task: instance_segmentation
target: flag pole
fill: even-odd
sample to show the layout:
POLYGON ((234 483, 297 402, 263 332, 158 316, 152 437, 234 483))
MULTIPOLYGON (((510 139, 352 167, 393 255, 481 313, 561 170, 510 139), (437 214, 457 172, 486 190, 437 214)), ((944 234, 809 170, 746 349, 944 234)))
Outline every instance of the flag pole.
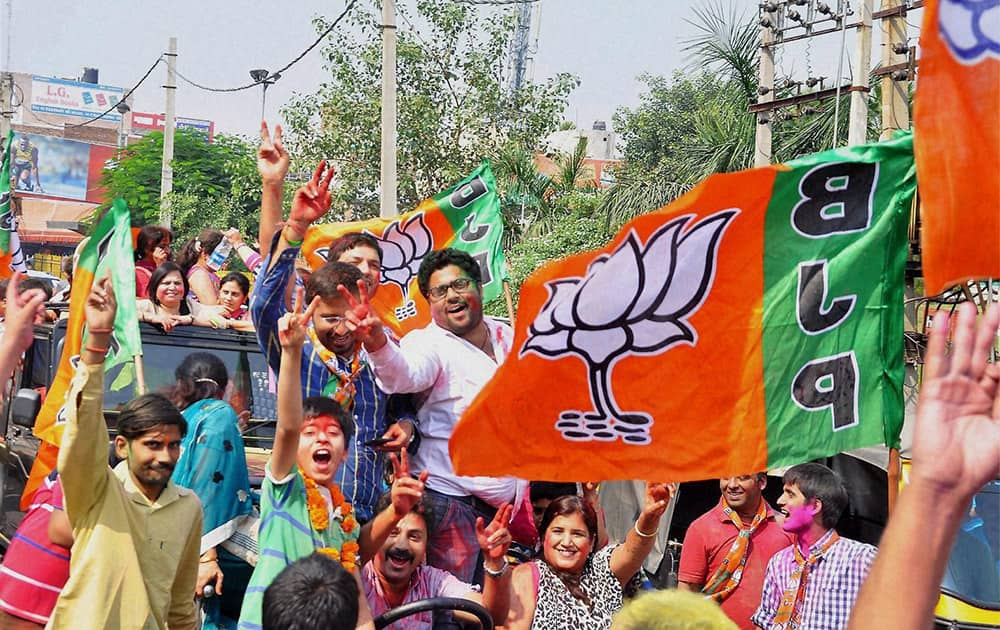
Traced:
POLYGON ((896 504, 899 492, 899 486, 901 467, 900 453, 898 448, 893 447, 889 449, 889 458, 887 471, 888 485, 887 492, 888 502, 888 512, 890 517, 896 504))
POLYGON ((508 315, 512 328, 514 324, 514 310, 509 280, 504 279, 503 282, 503 286, 508 315))
POLYGON ((142 395, 146 393, 147 389, 144 374, 142 355, 134 355, 133 359, 134 359, 136 378, 136 382, 138 395, 142 395))

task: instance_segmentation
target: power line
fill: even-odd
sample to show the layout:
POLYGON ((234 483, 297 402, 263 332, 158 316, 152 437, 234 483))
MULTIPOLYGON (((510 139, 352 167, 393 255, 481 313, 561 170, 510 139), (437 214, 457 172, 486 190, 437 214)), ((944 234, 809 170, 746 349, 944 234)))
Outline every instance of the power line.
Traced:
POLYGON ((459 4, 463 4, 475 6, 491 5, 494 6, 515 5, 532 4, 541 0, 454 0, 459 4))
POLYGON ((322 42, 325 37, 334 30, 334 29, 354 6, 358 0, 351 0, 338 17, 331 23, 329 27, 322 32, 316 40, 299 55, 285 66, 274 72, 264 79, 260 81, 255 81, 251 83, 237 87, 229 88, 214 88, 200 84, 188 78, 178 71, 175 70, 175 74, 187 83, 199 89, 211 92, 226 93, 237 92, 256 87, 271 77, 283 73, 297 63, 322 42))
MULTIPOLYGON (((119 102, 126 101, 129 96, 147 79, 155 68, 163 59, 162 55, 154 61, 154 62, 140 80, 126 93, 122 97, 119 102)), ((101 119, 117 107, 118 103, 115 103, 101 114, 82 123, 68 124, 64 127, 71 128, 75 128, 82 127, 101 119)))

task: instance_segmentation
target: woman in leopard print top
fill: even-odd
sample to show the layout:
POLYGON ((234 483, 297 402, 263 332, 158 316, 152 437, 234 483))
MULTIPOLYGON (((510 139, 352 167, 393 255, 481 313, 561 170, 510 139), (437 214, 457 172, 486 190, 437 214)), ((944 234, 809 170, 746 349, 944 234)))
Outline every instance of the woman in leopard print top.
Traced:
POLYGON ((550 630, 608 630, 615 613, 622 607, 623 587, 638 571, 652 548, 660 519, 670 501, 670 490, 666 484, 646 482, 645 504, 632 531, 628 535, 624 543, 596 550, 597 517, 592 507, 577 496, 564 496, 551 502, 538 529, 543 542, 542 558, 516 567, 512 577, 512 594, 507 626, 511 630, 541 629, 550 630))

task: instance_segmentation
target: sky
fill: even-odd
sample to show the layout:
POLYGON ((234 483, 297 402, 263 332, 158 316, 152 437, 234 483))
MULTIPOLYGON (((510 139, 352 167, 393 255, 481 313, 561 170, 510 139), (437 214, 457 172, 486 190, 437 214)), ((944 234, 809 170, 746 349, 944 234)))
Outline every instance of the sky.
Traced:
MULTIPOLYGON (((294 0, 278 3, 261 0, 172 0, 162 3, 131 0, 0 0, 0 56, 11 50, 5 67, 12 71, 71 78, 79 77, 84 66, 100 69, 100 83, 129 89, 167 48, 170 36, 178 38, 178 71, 198 83, 215 87, 233 87, 250 83, 250 68, 278 69, 299 55, 318 35, 310 20, 318 14, 332 19, 346 7, 346 0, 294 0)), ((692 67, 683 50, 683 42, 697 31, 688 21, 707 0, 540 0, 533 6, 537 44, 533 53, 533 78, 540 81, 560 71, 575 73, 582 83, 571 96, 564 117, 588 129, 595 120, 611 121, 616 108, 637 106, 644 86, 637 78, 644 73, 668 75, 692 67)), ((177 116, 214 120, 218 132, 255 135, 260 124, 261 88, 226 94, 206 92, 181 82, 176 94, 177 116)), ((279 107, 295 93, 313 93, 324 78, 319 46, 268 89, 266 115, 272 121, 279 118, 279 107)), ((778 57, 779 69, 803 79, 807 69, 829 76, 836 73, 840 41, 837 35, 827 36, 809 46, 789 45, 778 57)), ((135 93, 133 110, 158 113, 165 110, 166 67, 161 64, 135 93)), ((755 15, 757 0, 722 0, 723 4, 755 15)), ((842 75, 847 77, 854 48, 853 33, 847 35, 842 75)), ((415 0, 397 0, 398 4, 414 9, 415 0)), ((873 61, 877 61, 879 41, 877 30, 873 61)))

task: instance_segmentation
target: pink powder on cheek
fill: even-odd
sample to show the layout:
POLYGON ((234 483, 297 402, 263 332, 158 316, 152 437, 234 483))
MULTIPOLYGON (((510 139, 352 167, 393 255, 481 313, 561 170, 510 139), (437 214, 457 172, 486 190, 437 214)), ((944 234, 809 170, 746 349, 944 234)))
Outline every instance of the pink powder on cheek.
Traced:
POLYGON ((784 522, 782 526, 785 531, 796 532, 807 530, 813 521, 816 511, 814 505, 805 505, 801 507, 791 509, 788 517, 784 522))

